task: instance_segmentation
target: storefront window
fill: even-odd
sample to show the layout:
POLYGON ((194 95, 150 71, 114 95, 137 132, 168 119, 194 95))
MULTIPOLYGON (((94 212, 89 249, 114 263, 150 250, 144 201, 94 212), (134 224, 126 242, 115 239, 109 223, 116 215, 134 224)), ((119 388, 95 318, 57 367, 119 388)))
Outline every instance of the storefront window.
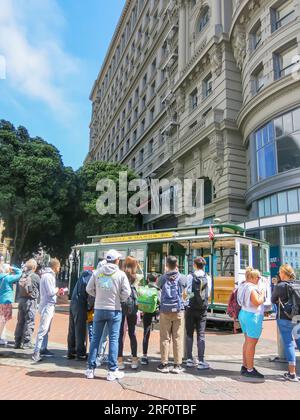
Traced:
POLYGON ((289 264, 293 267, 296 272, 297 277, 300 278, 300 225, 292 225, 284 228, 284 245, 282 248, 283 255, 283 259, 284 263, 289 264))
POLYGON ((266 229, 265 232, 265 240, 272 246, 279 246, 280 242, 280 231, 279 227, 277 227, 275 228, 266 229))
POLYGON ((282 192, 263 199, 258 202, 259 217, 262 218, 276 215, 281 214, 296 213, 300 212, 300 189, 295 189, 288 191, 282 192))

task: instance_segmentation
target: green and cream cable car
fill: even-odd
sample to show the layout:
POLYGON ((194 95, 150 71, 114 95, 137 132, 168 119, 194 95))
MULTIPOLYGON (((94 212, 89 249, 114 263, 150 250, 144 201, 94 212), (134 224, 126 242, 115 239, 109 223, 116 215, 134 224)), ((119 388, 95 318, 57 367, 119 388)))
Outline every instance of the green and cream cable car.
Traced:
POLYGON ((246 269, 250 266, 259 269, 262 274, 262 279, 267 285, 267 295, 266 308, 271 310, 271 280, 270 271, 269 244, 263 241, 246 237, 244 229, 238 226, 229 224, 220 224, 220 225, 178 228, 170 230, 147 231, 112 235, 105 235, 89 237, 90 243, 73 247, 72 260, 72 274, 70 280, 70 290, 72 290, 81 270, 94 270, 97 266, 99 259, 103 259, 108 249, 117 249, 122 256, 120 264, 122 269, 122 264, 127 256, 133 256, 139 260, 145 274, 152 273, 163 274, 167 255, 173 255, 178 258, 180 271, 184 274, 192 273, 194 257, 203 256, 207 262, 206 270, 211 275, 213 282, 212 294, 210 299, 209 318, 229 321, 226 315, 228 301, 232 292, 245 278, 246 269))

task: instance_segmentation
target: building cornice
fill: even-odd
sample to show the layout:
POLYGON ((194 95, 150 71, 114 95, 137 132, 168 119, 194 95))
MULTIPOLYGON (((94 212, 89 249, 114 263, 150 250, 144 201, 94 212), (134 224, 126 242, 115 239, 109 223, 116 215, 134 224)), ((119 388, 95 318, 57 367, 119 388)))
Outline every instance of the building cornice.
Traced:
POLYGON ((237 119, 237 124, 244 136, 244 140, 245 142, 252 131, 258 128, 258 126, 250 129, 246 129, 246 126, 249 120, 250 120, 259 114, 266 116, 260 121, 259 126, 260 126, 267 122, 278 114, 289 110, 298 105, 299 107, 299 97, 295 98, 295 101, 289 101, 288 105, 284 108, 277 109, 274 111, 274 115, 270 114, 266 114, 265 110, 266 106, 273 104, 275 100, 280 100, 284 94, 285 96, 290 92, 294 92, 296 87, 300 87, 299 81, 293 79, 293 76, 288 76, 270 84, 258 94, 251 99, 241 110, 237 119))

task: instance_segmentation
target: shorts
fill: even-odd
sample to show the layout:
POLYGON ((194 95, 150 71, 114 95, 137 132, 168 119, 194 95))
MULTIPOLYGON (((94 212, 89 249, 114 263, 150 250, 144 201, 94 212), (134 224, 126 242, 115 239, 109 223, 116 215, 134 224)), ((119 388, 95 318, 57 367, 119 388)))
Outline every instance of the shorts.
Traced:
POLYGON ((243 333, 248 336, 247 337, 258 340, 261 336, 263 330, 263 326, 264 316, 260 314, 253 313, 242 310, 241 311, 239 316, 239 320, 243 333))
POLYGON ((12 319, 12 304, 0 304, 0 317, 2 317, 6 323, 12 319))

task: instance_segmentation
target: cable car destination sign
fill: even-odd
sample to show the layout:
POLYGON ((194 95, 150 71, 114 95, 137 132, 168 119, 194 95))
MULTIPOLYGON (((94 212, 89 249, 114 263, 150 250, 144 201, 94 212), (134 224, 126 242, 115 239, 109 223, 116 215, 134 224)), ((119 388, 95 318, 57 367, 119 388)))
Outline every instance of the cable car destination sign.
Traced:
POLYGON ((171 239, 175 237, 175 236, 174 232, 166 232, 164 233, 140 234, 134 235, 115 237, 105 238, 101 239, 100 243, 102 244, 106 244, 122 242, 146 241, 153 240, 167 239, 171 239))

